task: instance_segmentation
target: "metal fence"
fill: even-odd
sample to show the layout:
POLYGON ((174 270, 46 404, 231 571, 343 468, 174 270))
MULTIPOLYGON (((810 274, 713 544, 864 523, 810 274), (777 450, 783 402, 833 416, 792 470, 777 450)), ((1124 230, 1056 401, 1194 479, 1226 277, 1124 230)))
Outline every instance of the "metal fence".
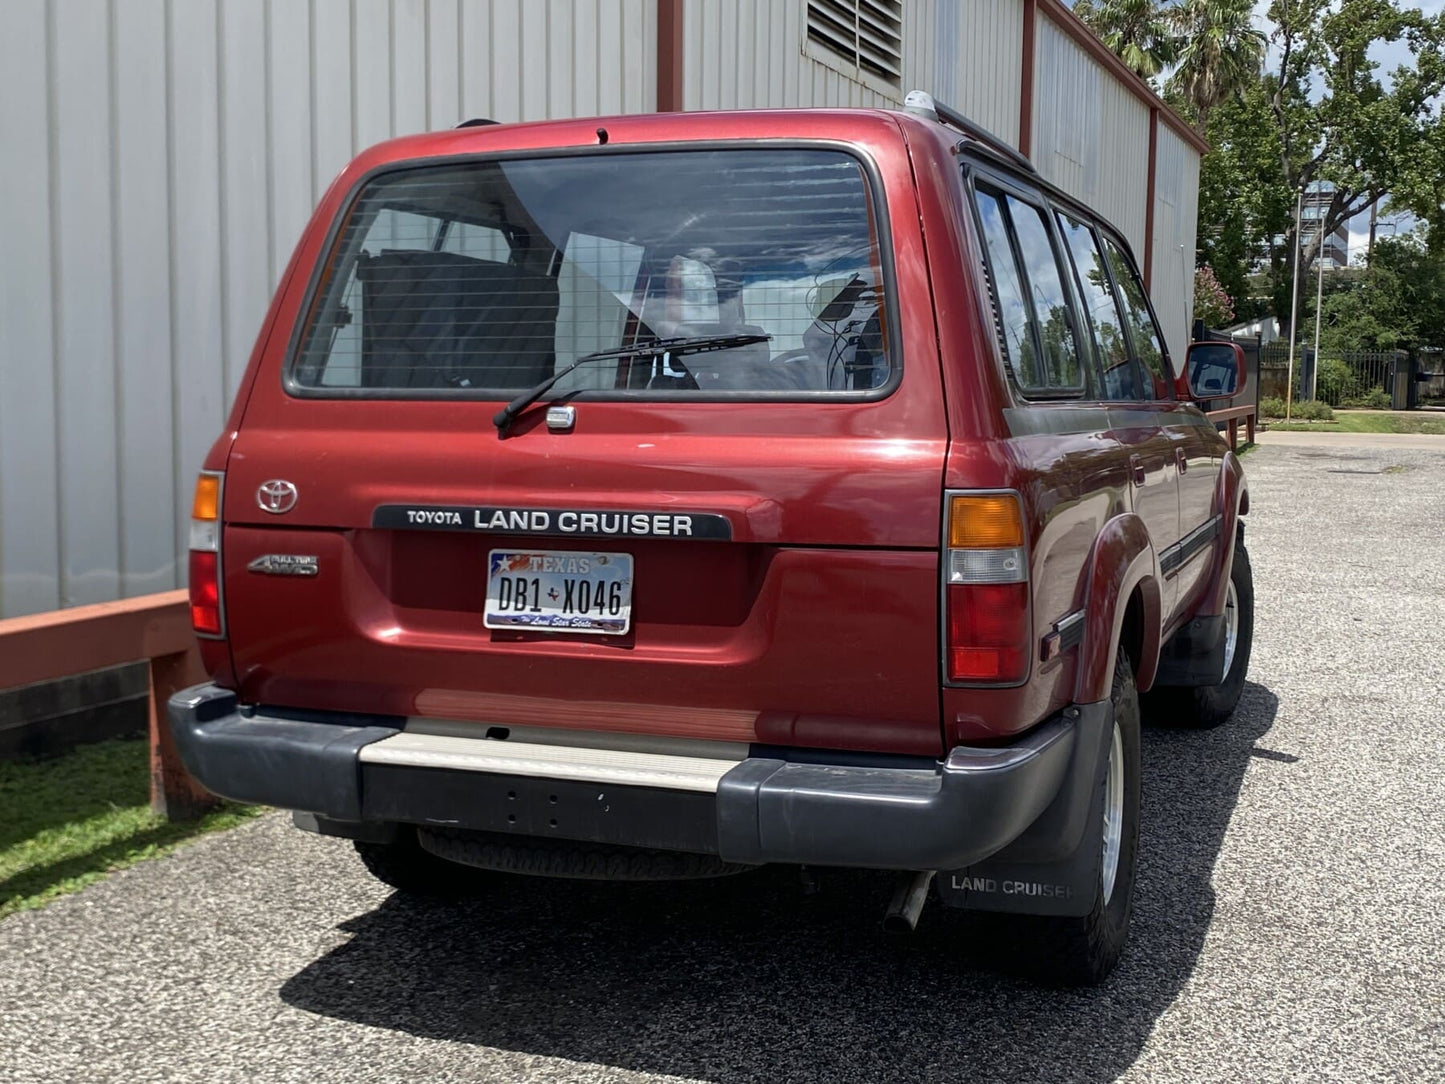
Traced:
MULTIPOLYGON (((1400 351, 1321 352, 1316 376, 1314 350, 1297 350, 1295 361, 1295 400, 1308 399, 1313 382, 1315 397, 1333 407, 1379 405, 1379 396, 1372 396, 1373 391, 1388 396, 1395 366, 1408 360, 1408 353, 1400 351)), ((1261 347, 1260 370, 1260 396, 1284 399, 1288 384, 1289 348, 1287 343, 1275 342, 1261 347)))

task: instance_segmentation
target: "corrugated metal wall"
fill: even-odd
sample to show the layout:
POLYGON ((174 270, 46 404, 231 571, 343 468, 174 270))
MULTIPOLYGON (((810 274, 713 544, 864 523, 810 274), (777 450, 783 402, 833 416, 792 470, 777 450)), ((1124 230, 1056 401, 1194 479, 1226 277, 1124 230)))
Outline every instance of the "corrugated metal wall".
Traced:
POLYGON ((952 55, 952 75, 948 85, 941 83, 938 96, 1016 147, 1020 125, 1023 25, 1023 5, 1021 0, 969 0, 963 4, 939 3, 941 23, 944 9, 949 9, 957 26, 954 35, 939 34, 936 70, 943 72, 945 51, 952 55))
POLYGON ((1155 211, 1153 231, 1152 280, 1150 292, 1176 364, 1181 364, 1189 339, 1193 316, 1192 312, 1199 188, 1199 154, 1167 126, 1161 125, 1157 136, 1155 211))
POLYGON ((903 79, 900 88, 866 85, 851 78, 810 50, 806 40, 806 0, 684 0, 684 106, 687 110, 827 106, 897 108, 908 89, 925 88, 1015 144, 1018 130, 1022 31, 1022 0, 906 0, 903 7, 903 79))
MULTIPOLYGON (((1032 159, 1042 175, 1095 208, 1125 234, 1142 266, 1146 259, 1150 109, 1045 15, 1037 22, 1032 159)), ((1162 122, 1158 125, 1151 294, 1176 366, 1181 365, 1192 317, 1194 256, 1198 195, 1199 153, 1162 122)))
MULTIPOLYGON (((177 585, 190 486, 204 452, 218 432, 273 287, 319 194, 356 150, 390 136, 486 115, 501 121, 653 110, 657 100, 657 0, 5 0, 0 38, 0 564, 0 617, 160 590, 177 585)), ((904 0, 901 87, 865 86, 808 53, 804 0, 684 0, 684 104, 687 109, 822 105, 891 106, 913 87, 928 88, 1014 144, 1018 142, 1023 0, 904 0)), ((1044 174, 1111 216, 1138 249, 1144 238, 1149 110, 1042 14, 1037 21, 1033 156, 1044 174)), ((1189 314, 1198 163, 1196 150, 1160 126, 1153 292, 1175 353, 1181 353, 1189 314)))
POLYGON ((805 0, 685 0, 683 84, 685 110, 828 106, 879 108, 897 107, 907 89, 930 84, 933 73, 933 24, 935 3, 907 0, 903 7, 905 84, 899 91, 886 91, 855 81, 828 64, 806 55, 805 0))
POLYGON ((452 125, 470 115, 506 120, 653 110, 656 102, 656 0, 4 0, 0 38, 0 523, 0 617, 172 588, 179 582, 178 561, 194 472, 219 431, 272 290, 320 193, 358 149, 393 135, 452 125))
POLYGON ((1049 19, 1041 16, 1037 22, 1032 160, 1042 175, 1096 209, 1124 233, 1142 262, 1146 219, 1150 110, 1049 19))

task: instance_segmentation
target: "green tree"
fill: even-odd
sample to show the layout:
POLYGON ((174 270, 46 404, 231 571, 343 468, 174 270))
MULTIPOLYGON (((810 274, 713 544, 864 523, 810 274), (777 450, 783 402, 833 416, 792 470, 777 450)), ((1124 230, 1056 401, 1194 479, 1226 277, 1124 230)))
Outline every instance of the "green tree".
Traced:
POLYGON ((1445 345, 1445 255, 1428 245, 1420 232, 1403 236, 1378 238, 1366 271, 1326 295, 1322 307, 1321 346, 1328 350, 1386 350, 1445 345))
MULTIPOLYGON (((1301 250, 1300 269, 1308 268, 1320 251, 1322 239, 1360 212, 1370 209, 1397 184, 1409 180, 1412 161, 1438 143, 1441 118, 1431 101, 1445 89, 1445 57, 1442 53, 1442 19, 1425 16, 1418 8, 1403 8, 1393 0, 1273 0, 1268 16, 1277 26, 1270 38, 1280 57, 1265 81, 1278 142, 1279 172, 1292 199, 1324 181, 1331 186, 1320 229, 1312 229, 1301 250), (1370 46, 1383 42, 1403 42, 1411 53, 1412 64, 1399 66, 1385 83, 1369 55, 1370 46)), ((1275 305, 1283 323, 1288 321, 1295 288, 1292 261, 1276 252, 1275 305)), ((1297 240, 1292 220, 1286 230, 1282 254, 1292 254, 1297 240)))
POLYGON ((1393 187, 1390 201, 1393 206, 1411 211, 1428 225, 1428 243, 1432 249, 1445 252, 1445 125, 1437 112, 1435 123, 1429 126, 1424 138, 1417 144, 1411 158, 1402 164, 1402 174, 1393 187))
POLYGON ((1225 101, 1239 96, 1248 88, 1258 82, 1265 53, 1265 35, 1255 27, 1251 0, 1185 0, 1169 11, 1177 39, 1177 67, 1169 79, 1169 85, 1186 103, 1195 120, 1196 129, 1205 133, 1211 111, 1225 101))
POLYGON ((1268 307, 1254 299, 1249 276, 1257 263, 1273 264, 1277 272, 1283 262, 1275 248, 1275 238, 1282 238, 1293 219, 1294 200, 1282 175, 1269 93, 1263 80, 1258 78, 1237 97, 1227 99, 1210 112, 1206 136, 1212 146, 1201 162, 1196 264, 1210 266, 1230 298, 1238 320, 1262 316, 1268 307))
POLYGON ((1176 60, 1178 53, 1178 41, 1173 31, 1171 16, 1161 8, 1158 0, 1077 0, 1072 10, 1135 73, 1146 79, 1151 79, 1176 60))

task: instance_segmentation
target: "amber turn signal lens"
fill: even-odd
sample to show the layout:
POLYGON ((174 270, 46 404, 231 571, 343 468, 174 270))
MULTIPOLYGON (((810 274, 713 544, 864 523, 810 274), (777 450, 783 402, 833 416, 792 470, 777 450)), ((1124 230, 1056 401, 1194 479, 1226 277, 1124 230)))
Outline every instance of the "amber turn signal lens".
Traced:
POLYGON ((961 549, 995 549, 1023 547, 1024 537, 1020 503, 1015 494, 952 496, 949 512, 948 548, 961 549))
POLYGON ((197 480, 193 500, 192 519, 210 521, 218 520, 219 506, 220 476, 212 474, 200 474, 197 480))

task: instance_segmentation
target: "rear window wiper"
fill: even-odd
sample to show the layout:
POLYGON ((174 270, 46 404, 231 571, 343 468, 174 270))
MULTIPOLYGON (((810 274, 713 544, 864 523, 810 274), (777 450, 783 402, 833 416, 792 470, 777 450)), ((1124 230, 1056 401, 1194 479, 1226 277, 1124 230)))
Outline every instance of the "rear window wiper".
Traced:
POLYGON ((658 339, 643 343, 586 354, 514 398, 495 414, 492 420, 499 432, 503 432, 519 414, 541 398, 560 380, 581 366, 594 361, 689 354, 729 349, 768 341, 773 337, 768 334, 755 333, 658 339))

